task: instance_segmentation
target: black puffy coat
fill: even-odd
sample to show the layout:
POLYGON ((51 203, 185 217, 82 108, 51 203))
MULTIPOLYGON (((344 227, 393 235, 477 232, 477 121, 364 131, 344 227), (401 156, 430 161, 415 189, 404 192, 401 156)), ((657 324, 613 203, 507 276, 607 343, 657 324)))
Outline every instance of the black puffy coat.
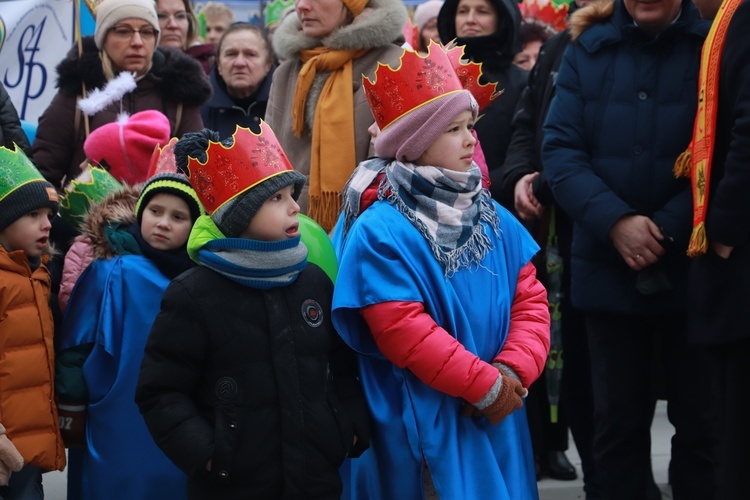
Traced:
POLYGON ((13 143, 17 144, 27 155, 30 155, 31 148, 28 140, 21 126, 17 112, 4 85, 0 81, 0 145, 9 149, 13 149, 13 143))
POLYGON ((188 475, 188 491, 192 498, 221 499, 340 498, 342 485, 338 470, 347 455, 359 455, 369 444, 367 409, 357 380, 356 358, 334 330, 331 321, 332 282, 318 266, 310 263, 290 286, 262 290, 242 286, 201 265, 175 279, 166 290, 146 347, 135 398, 157 445, 188 475), (205 472, 210 459, 212 472, 205 472), (355 432, 359 440, 352 448, 355 432))

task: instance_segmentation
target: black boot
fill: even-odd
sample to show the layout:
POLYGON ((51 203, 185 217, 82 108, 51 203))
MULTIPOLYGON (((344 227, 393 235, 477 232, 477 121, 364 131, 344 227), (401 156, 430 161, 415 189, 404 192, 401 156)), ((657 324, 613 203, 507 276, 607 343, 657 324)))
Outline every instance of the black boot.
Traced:
POLYGON ((570 462, 563 451, 551 451, 546 453, 546 461, 543 472, 549 477, 553 479, 567 481, 577 479, 577 473, 575 467, 570 462))

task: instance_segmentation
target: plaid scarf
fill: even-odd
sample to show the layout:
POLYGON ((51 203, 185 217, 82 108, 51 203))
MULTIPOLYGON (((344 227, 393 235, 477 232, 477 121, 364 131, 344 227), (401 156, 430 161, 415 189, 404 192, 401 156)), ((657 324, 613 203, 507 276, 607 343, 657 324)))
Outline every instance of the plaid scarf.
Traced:
POLYGON ((676 177, 690 177, 693 196, 693 228, 687 253, 692 258, 706 253, 708 248, 705 221, 707 212, 712 162, 715 144, 716 120, 718 106, 719 76, 721 65, 721 56, 729 25, 732 17, 742 0, 725 0, 717 13, 702 49, 699 77, 699 98, 692 139, 687 150, 680 155, 675 163, 674 171, 676 177))
POLYGON ((468 172, 459 172, 431 166, 417 166, 413 164, 375 158, 361 163, 355 171, 344 189, 342 211, 344 215, 343 228, 345 235, 360 212, 362 193, 383 173, 378 189, 378 199, 393 204, 427 240, 434 256, 444 269, 445 276, 449 277, 462 268, 469 268, 480 263, 492 247, 492 243, 482 227, 481 222, 485 222, 499 235, 499 219, 494 205, 488 193, 481 185, 481 173, 475 163, 468 172))

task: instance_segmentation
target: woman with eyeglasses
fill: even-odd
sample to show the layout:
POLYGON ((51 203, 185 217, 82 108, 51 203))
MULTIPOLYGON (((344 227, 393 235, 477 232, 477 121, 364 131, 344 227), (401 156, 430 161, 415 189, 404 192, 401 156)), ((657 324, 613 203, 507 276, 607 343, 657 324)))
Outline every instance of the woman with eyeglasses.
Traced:
POLYGON ((158 110, 167 116, 170 122, 172 136, 181 136, 186 132, 198 131, 203 128, 199 107, 210 97, 211 87, 199 64, 181 52, 158 46, 161 31, 153 0, 104 0, 97 8, 97 20, 94 37, 83 37, 81 51, 75 46, 58 66, 58 92, 40 118, 36 136, 32 146, 32 159, 44 176, 59 189, 81 173, 80 165, 85 158, 83 143, 92 131, 108 123, 116 122, 120 113, 132 114, 149 109, 158 110), (85 114, 77 107, 77 101, 96 89, 102 90, 100 102, 85 114), (126 71, 135 75, 135 88, 123 89, 121 84, 127 78, 126 71))
POLYGON ((215 52, 213 44, 202 42, 198 36, 198 21, 190 0, 156 0, 156 6, 161 34, 159 45, 165 47, 172 47, 182 51, 194 58, 200 63, 205 73, 209 74, 214 65, 214 58, 215 52))

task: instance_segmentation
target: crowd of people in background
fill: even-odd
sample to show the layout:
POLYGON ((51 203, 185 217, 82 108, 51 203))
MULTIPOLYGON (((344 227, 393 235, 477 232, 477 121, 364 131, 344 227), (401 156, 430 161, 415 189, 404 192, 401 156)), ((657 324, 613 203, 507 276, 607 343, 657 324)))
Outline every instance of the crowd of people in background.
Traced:
POLYGON ((273 0, 256 24, 218 0, 103 0, 95 6, 95 33, 83 37, 56 67, 56 92, 29 141, 6 89, 0 84, 0 500, 44 498, 43 472, 67 469, 68 498, 370 498, 538 498, 536 482, 545 477, 574 481, 579 472, 565 454, 573 437, 587 500, 658 500, 663 496, 652 474, 650 430, 658 399, 665 400, 673 429, 668 481, 674 499, 744 499, 743 472, 750 466, 746 353, 750 337, 745 311, 750 269, 745 258, 750 212, 743 201, 750 176, 750 40, 742 30, 750 21, 750 0, 425 0, 408 9, 402 0, 273 0), (323 234, 339 275, 323 270, 302 218, 323 234))

